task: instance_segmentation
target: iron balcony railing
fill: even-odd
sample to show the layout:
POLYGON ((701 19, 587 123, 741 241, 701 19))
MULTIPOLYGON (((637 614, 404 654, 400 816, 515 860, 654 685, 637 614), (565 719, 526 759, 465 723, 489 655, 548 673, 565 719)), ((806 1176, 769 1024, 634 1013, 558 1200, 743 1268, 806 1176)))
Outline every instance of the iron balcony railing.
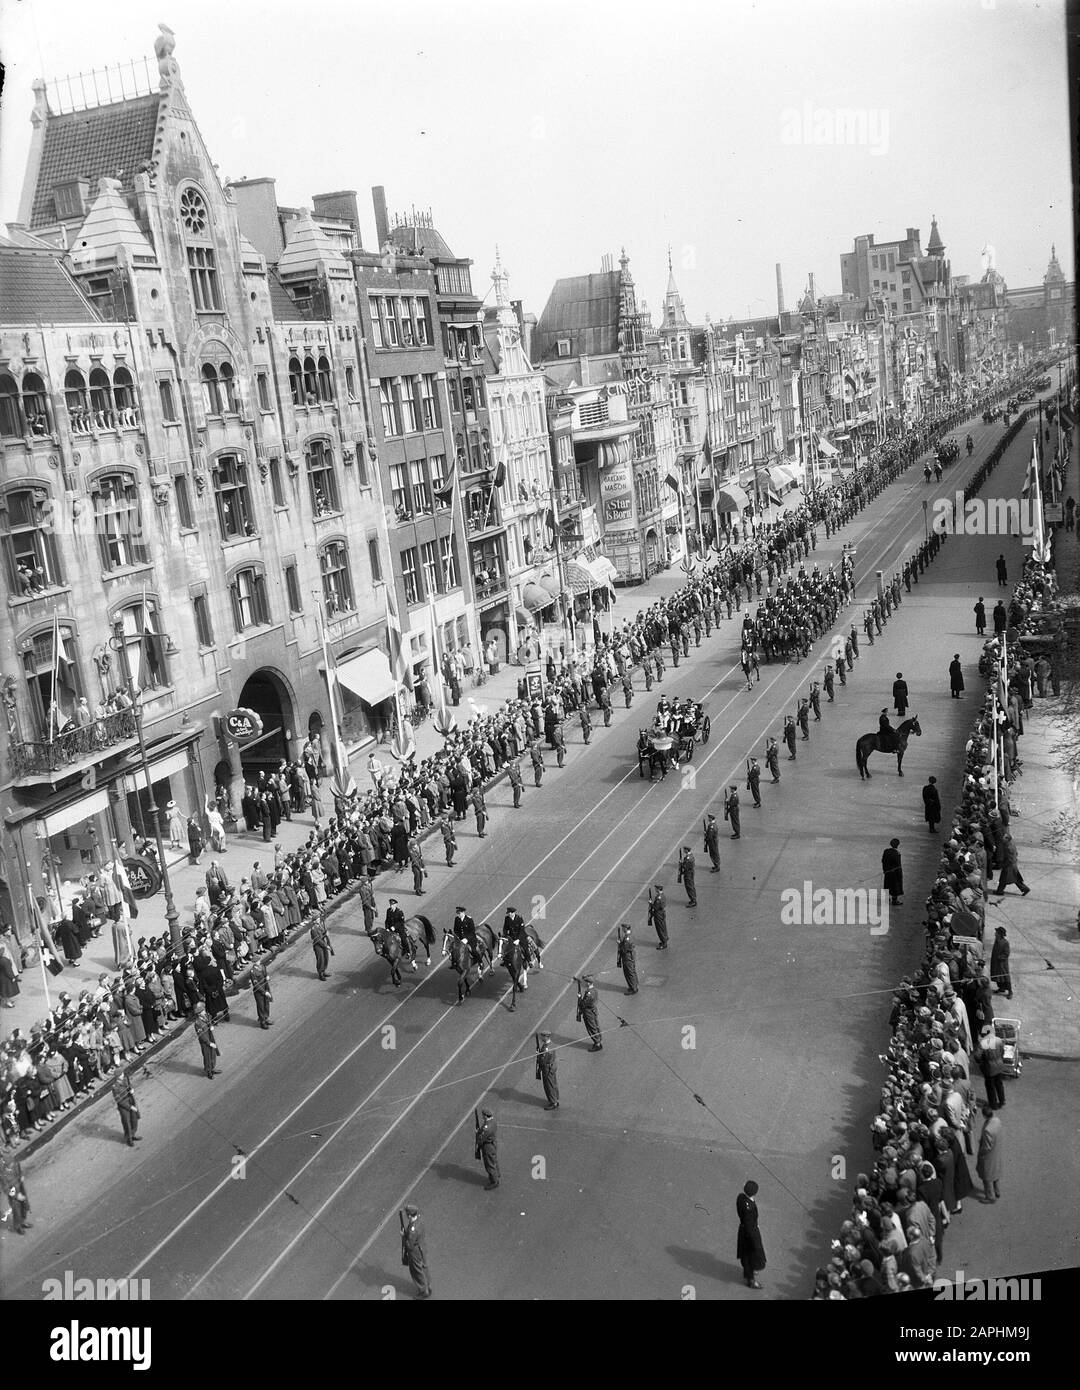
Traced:
POLYGON ((10 741, 9 758, 15 778, 52 773, 136 738, 135 711, 127 707, 83 726, 72 723, 51 739, 40 741, 10 741))

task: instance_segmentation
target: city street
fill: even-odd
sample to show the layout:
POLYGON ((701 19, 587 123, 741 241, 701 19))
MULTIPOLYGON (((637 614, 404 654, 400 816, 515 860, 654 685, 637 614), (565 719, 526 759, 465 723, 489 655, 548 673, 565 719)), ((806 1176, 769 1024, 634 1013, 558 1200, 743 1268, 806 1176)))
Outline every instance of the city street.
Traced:
MULTIPOLYGON (((751 694, 738 671, 738 617, 724 625, 647 697, 643 691, 583 748, 575 726, 564 770, 549 755, 542 792, 530 785, 517 812, 504 781, 493 792, 487 845, 463 822, 461 864, 448 871, 430 841, 428 895, 417 905, 404 875, 379 878, 379 915, 395 886, 407 913, 422 909, 441 936, 458 902, 497 928, 509 903, 534 922, 548 950, 513 1013, 505 971, 490 977, 457 1009, 455 977, 437 953, 396 991, 362 932, 359 908, 350 903, 329 918, 336 953, 329 982, 319 983, 304 939, 272 967, 275 1029, 259 1032, 250 996, 234 1002, 232 1023, 218 1028, 223 1073, 207 1081, 190 1030, 135 1074, 145 1144, 126 1150, 112 1102, 95 1105, 24 1166, 34 1208, 34 1232, 5 1248, 4 1297, 37 1298, 44 1278, 70 1268, 148 1279, 151 1299, 298 1298, 374 1299, 412 1294, 400 1257, 397 1210, 409 1199, 422 1208, 436 1298, 803 1298, 847 1209, 854 1175, 867 1164, 891 988, 921 954, 921 908, 941 847, 923 823, 920 787, 935 773, 948 824, 980 682, 971 606, 980 593, 995 602, 994 559, 1000 550, 1018 574, 1023 553, 1019 539, 953 537, 871 647, 863 640, 859 600, 841 614, 858 625, 860 660, 791 763, 781 746, 781 785, 763 779, 760 811, 745 789, 745 767, 825 668, 827 638, 802 663, 765 665, 751 694), (908 896, 880 936, 868 926, 783 925, 779 897, 787 887, 880 888, 880 854, 893 835, 900 838, 908 896), (661 693, 703 700, 712 719, 712 741, 666 781, 639 778, 633 743, 661 693), (860 782, 853 757, 856 736, 873 729, 901 670, 924 735, 910 742, 902 780, 886 755, 871 759, 872 781, 860 782), (754 1177, 768 1262, 762 1294, 744 1287, 735 1257, 735 1193, 754 1177), (700 827, 732 781, 741 791, 742 838, 733 842, 721 826, 721 872, 710 875, 700 827), (502 1185, 490 1193, 473 1151, 473 1109, 487 1103, 498 1118, 502 1185), (597 975, 605 1048, 593 1055, 574 1015, 575 975, 597 975), (558 1049, 561 1108, 548 1112, 533 1067, 533 1034, 543 1028, 558 1049), (615 963, 615 926, 624 921, 636 930, 641 993, 629 998, 615 963), (646 919, 647 887, 665 884, 672 949, 659 954, 646 919), (696 909, 675 882, 677 848, 687 843, 698 857, 696 909), (949 699, 948 663, 960 651, 968 696, 949 699)), ((858 600, 872 595, 876 569, 891 575, 924 537, 924 499, 952 495, 1001 435, 1001 422, 970 425, 977 449, 929 488, 917 464, 810 558, 823 568, 854 542, 858 600)), ((1075 1191, 1067 1122, 1032 1096, 1075 1083, 1076 1062, 1031 1063, 1009 1114, 1012 1186, 1036 1171, 1075 1191)), ((1073 1239, 1047 1216, 1000 1234, 1001 1215, 971 1204, 949 1238, 975 1269, 1053 1267, 1075 1261, 1073 1239)), ((983 492, 1016 496, 1032 444, 1024 429, 983 492)), ((635 612, 634 589, 619 590, 617 620, 635 612)))

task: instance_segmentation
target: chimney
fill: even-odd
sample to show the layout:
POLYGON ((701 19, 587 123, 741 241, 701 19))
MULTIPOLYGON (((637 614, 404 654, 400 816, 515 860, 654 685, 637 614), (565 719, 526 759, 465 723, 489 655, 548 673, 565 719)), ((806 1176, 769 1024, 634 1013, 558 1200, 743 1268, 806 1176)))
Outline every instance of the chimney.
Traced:
POLYGON ((380 250, 389 239, 389 229, 384 186, 372 186, 372 196, 375 219, 377 248, 380 250))
POLYGON ((328 217, 347 222, 356 234, 358 247, 361 243, 356 190, 343 190, 313 195, 312 204, 316 217, 328 217))
POLYGON ((782 316, 785 312, 785 307, 781 265, 778 261, 775 266, 777 301, 777 308, 778 316, 782 316))
POLYGON ((813 272, 809 272, 808 281, 809 295, 812 303, 816 304, 816 297, 815 276, 813 272))
POLYGON ((609 273, 613 271, 613 261, 611 253, 606 253, 602 256, 601 267, 601 273, 609 273))

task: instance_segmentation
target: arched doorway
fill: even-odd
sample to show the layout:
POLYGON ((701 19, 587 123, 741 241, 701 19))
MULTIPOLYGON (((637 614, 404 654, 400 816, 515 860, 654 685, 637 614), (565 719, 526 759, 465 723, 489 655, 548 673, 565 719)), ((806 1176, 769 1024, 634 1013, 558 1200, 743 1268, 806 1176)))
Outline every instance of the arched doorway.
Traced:
POLYGON ((295 734, 293 704, 287 688, 279 675, 268 668, 262 668, 251 675, 244 684, 239 701, 239 707, 249 709, 259 715, 263 726, 263 734, 241 748, 240 753, 245 779, 252 780, 261 772, 269 773, 276 770, 282 761, 291 759, 295 734))
POLYGON ((653 574, 660 564, 659 541, 656 530, 650 527, 646 532, 645 538, 646 560, 649 574, 653 574))

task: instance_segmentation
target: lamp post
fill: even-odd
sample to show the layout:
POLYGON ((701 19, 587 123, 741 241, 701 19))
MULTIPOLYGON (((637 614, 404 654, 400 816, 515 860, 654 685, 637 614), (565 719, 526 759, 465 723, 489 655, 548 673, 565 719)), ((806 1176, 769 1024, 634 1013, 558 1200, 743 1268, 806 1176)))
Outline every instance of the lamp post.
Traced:
POLYGON ((180 944, 179 915, 173 896, 161 830, 159 810, 154 799, 149 762, 144 737, 141 704, 136 698, 122 620, 117 620, 113 625, 114 632, 109 645, 119 656, 126 688, 131 704, 139 747, 141 767, 145 777, 149 803, 149 817, 156 845, 166 905, 165 915, 168 926, 171 946, 180 944))

